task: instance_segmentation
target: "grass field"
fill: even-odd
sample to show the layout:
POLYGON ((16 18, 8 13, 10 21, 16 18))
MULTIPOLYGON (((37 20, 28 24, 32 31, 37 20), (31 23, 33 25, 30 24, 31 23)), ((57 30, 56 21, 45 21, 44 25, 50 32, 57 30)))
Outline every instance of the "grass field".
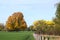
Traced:
POLYGON ((28 31, 21 31, 19 32, 0 32, 0 40, 34 40, 33 33, 34 32, 28 31))

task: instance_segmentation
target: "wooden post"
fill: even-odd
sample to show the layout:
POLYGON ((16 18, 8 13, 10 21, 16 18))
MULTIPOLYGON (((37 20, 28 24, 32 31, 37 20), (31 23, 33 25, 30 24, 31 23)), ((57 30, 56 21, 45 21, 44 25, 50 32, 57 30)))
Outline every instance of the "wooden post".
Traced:
POLYGON ((46 38, 49 40, 49 37, 46 38))
POLYGON ((42 40, 42 36, 41 35, 41 40, 42 40))
POLYGON ((45 37, 44 37, 44 40, 47 38, 45 37))

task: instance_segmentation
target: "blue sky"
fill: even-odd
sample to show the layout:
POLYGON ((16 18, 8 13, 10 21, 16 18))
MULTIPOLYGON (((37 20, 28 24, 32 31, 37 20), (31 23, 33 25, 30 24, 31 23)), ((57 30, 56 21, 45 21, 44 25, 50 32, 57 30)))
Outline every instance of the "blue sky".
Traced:
POLYGON ((48 20, 52 20, 52 19, 55 15, 55 13, 56 9, 55 4, 59 2, 59 0, 0 0, 0 23, 6 23, 7 20, 9 16, 13 14, 15 12, 22 12, 24 16, 24 18, 26 22, 28 25, 28 26, 32 24, 35 20, 42 20, 40 19, 48 20))

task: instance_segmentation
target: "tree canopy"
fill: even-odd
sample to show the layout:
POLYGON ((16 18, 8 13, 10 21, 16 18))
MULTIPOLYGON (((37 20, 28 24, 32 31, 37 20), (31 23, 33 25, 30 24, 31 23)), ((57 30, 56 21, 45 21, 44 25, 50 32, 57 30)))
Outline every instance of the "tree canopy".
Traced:
POLYGON ((32 28, 34 31, 35 29, 38 34, 39 32, 43 34, 53 34, 54 32, 54 27, 55 23, 53 21, 47 20, 49 21, 45 20, 36 20, 38 21, 34 21, 33 24, 32 28))
POLYGON ((56 14, 55 12, 56 17, 52 20, 55 22, 55 28, 56 34, 60 35, 60 3, 58 3, 57 5, 56 14))
POLYGON ((14 13, 10 16, 9 16, 7 21, 6 22, 6 29, 9 30, 18 30, 16 31, 21 30, 25 30, 27 27, 27 25, 23 17, 24 17, 22 13, 20 12, 16 12, 14 13))

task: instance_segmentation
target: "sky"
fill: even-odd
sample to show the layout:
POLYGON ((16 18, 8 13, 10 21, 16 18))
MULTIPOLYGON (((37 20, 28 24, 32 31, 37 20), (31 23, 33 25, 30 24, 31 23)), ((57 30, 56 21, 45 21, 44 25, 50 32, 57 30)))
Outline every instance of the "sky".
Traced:
POLYGON ((59 2, 60 2, 60 0, 0 0, 0 23, 4 23, 5 24, 9 16, 13 14, 15 12, 22 12, 24 16, 24 18, 28 26, 34 24, 32 23, 36 20, 43 20, 41 19, 46 20, 52 20, 55 16, 56 8, 55 4, 59 2))

